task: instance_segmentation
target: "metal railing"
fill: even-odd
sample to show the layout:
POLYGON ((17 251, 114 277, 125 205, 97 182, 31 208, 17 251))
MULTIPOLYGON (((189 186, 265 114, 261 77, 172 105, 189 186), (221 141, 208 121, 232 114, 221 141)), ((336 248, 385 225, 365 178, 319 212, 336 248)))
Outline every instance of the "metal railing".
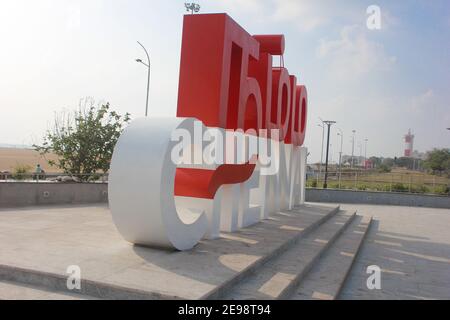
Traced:
POLYGON ((47 183, 108 183, 108 173, 79 174, 59 173, 22 173, 0 172, 0 182, 5 182, 9 183, 22 182, 47 183))
MULTIPOLYGON (((346 170, 341 172, 337 171, 328 172, 328 189, 335 189, 358 190, 373 191, 400 192, 449 195, 450 179, 442 176, 429 175, 422 173, 407 173, 397 172, 381 173, 371 170, 356 170, 350 171, 346 170)), ((88 183, 108 183, 108 173, 79 174, 57 173, 20 173, 0 172, 0 182, 12 183, 17 182, 52 183, 75 183, 79 182, 88 183)), ((307 173, 307 187, 322 188, 324 183, 324 172, 320 173, 317 171, 307 173)))
MULTIPOLYGON (((424 173, 394 172, 382 173, 372 170, 361 170, 343 171, 342 172, 336 171, 328 172, 328 178, 327 183, 329 189, 363 190, 370 191, 401 192, 429 194, 438 194, 449 195, 450 179, 443 176, 428 175, 424 173)), ((324 173, 319 173, 317 170, 308 174, 307 181, 307 187, 319 188, 323 188, 324 180, 324 173)))

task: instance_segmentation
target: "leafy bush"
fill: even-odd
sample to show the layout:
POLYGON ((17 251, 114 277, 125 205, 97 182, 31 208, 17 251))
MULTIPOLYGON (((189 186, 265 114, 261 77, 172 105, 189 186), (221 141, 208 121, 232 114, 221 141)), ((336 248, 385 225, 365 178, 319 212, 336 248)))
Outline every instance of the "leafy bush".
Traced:
POLYGON ((81 180, 87 180, 90 175, 101 171, 104 173, 108 171, 114 147, 123 129, 130 120, 130 114, 120 115, 114 111, 110 110, 110 105, 107 103, 96 107, 93 100, 86 99, 83 107, 81 101, 79 110, 69 113, 63 113, 56 116, 54 128, 47 132, 42 146, 34 145, 35 149, 43 155, 50 153, 55 153, 58 157, 57 161, 48 161, 50 165, 55 166, 62 170, 66 173, 72 175, 81 175, 81 180))
POLYGON ((334 189, 339 189, 339 183, 335 183, 337 182, 333 183, 330 183, 328 186, 329 188, 334 189))
POLYGON ((403 184, 401 183, 396 183, 392 185, 392 191, 397 192, 408 192, 409 188, 403 184))
POLYGON ((434 192, 438 194, 448 194, 450 193, 450 189, 449 186, 438 186, 434 188, 434 192))
POLYGON ((429 193, 430 191, 430 190, 427 186, 423 185, 419 185, 421 186, 412 186, 411 188, 411 192, 414 193, 429 193))
POLYGON ((13 176, 12 174, 13 179, 18 180, 25 180, 30 173, 30 172, 32 168, 28 165, 23 165, 19 164, 17 165, 16 165, 13 171, 13 176))
POLYGON ((382 173, 386 173, 391 172, 391 167, 389 167, 389 166, 385 164, 381 164, 378 169, 379 172, 382 173))

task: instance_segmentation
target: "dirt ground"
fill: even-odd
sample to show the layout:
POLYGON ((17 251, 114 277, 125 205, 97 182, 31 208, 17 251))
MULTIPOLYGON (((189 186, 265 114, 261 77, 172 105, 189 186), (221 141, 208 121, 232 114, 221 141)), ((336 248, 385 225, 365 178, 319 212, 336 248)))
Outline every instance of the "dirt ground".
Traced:
POLYGON ((58 168, 49 166, 47 160, 55 160, 58 158, 54 155, 49 155, 44 158, 37 152, 31 149, 4 148, 0 148, 0 171, 8 171, 13 172, 15 167, 19 165, 25 165, 30 166, 31 171, 32 169, 33 171, 37 164, 40 164, 43 169, 47 172, 59 172, 58 168))

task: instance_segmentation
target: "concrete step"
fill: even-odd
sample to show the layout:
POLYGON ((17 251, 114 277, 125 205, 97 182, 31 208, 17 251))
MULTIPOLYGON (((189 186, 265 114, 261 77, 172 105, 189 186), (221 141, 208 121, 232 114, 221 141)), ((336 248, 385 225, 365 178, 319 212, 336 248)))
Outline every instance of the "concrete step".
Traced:
MULTIPOLYGON (((305 207, 295 208, 289 212, 280 212, 270 217, 269 220, 272 219, 276 222, 280 219, 276 216, 280 216, 297 220, 298 226, 288 225, 284 225, 278 228, 275 232, 279 234, 281 229, 284 235, 287 233, 291 233, 290 237, 281 244, 273 249, 269 253, 257 260, 246 268, 238 273, 230 279, 209 292, 199 299, 221 299, 239 283, 256 272, 259 272, 259 268, 264 265, 269 261, 273 260, 290 248, 291 246, 307 236, 323 224, 337 215, 340 211, 340 206, 326 209, 326 213, 323 213, 324 207, 320 208, 319 217, 310 217, 310 213, 317 214, 309 211, 315 207, 309 207, 309 209, 305 211, 305 207), (301 228, 301 221, 304 220, 303 224, 305 226, 301 228)), ((238 232, 245 236, 252 233, 251 227, 238 232)), ((235 232, 230 235, 221 235, 224 237, 230 236, 235 237, 235 232)), ((268 234, 267 239, 273 238, 273 236, 268 234)))
POLYGON ((29 285, 21 283, 6 281, 0 281, 0 300, 91 300, 95 298, 74 293, 57 291, 47 288, 29 285))
MULTIPOLYGON (((39 231, 41 218, 34 220, 35 215, 26 221, 34 226, 33 232, 18 243, 12 241, 6 245, 4 253, 0 255, 0 280, 60 292, 69 292, 66 286, 67 274, 64 273, 68 265, 78 265, 82 269, 81 290, 75 292, 83 296, 104 299, 210 299, 221 297, 229 289, 252 274, 268 261, 275 258, 339 212, 339 207, 303 205, 291 211, 280 212, 255 225, 233 233, 223 233, 220 239, 203 241, 192 250, 185 252, 174 252, 129 245, 117 236, 114 227, 109 220, 105 221, 103 216, 95 217, 100 221, 93 225, 84 223, 82 228, 73 229, 73 224, 58 220, 50 235, 48 230, 44 239, 39 231), (93 237, 101 233, 106 239, 93 237), (59 255, 51 254, 58 251, 59 255)), ((4 217, 3 227, 7 231, 11 229, 10 215, 4 217)), ((93 215, 86 215, 83 221, 91 221, 93 215)), ((73 216, 78 219, 79 214, 73 216)))
MULTIPOLYGON (((114 285, 100 281, 94 281, 86 279, 81 279, 81 289, 68 290, 67 285, 67 277, 61 274, 44 272, 32 269, 28 269, 14 266, 4 265, 0 265, 0 283, 5 283, 5 285, 15 286, 16 291, 24 290, 22 291, 25 295, 28 288, 30 295, 35 294, 37 300, 39 292, 44 293, 44 292, 63 295, 67 295, 89 300, 94 299, 129 300, 145 300, 162 299, 166 298, 154 293, 127 287, 114 285)), ((2 292, 0 299, 7 300, 13 300, 20 296, 13 293, 11 295, 0 287, 0 292, 2 292)), ((55 297, 56 301, 60 299, 55 297)))
POLYGON ((227 292, 222 298, 227 299, 284 299, 288 297, 319 258, 334 241, 346 228, 352 221, 356 215, 341 211, 337 214, 326 221, 319 227, 313 230, 306 236, 291 244, 290 248, 275 258, 269 261, 258 269, 257 272, 242 281, 227 292))
POLYGON ((366 236, 372 222, 372 218, 358 216, 346 230, 326 252, 303 280, 290 298, 294 300, 332 300, 337 299, 342 288, 351 270, 353 264, 356 259, 362 244, 366 236))

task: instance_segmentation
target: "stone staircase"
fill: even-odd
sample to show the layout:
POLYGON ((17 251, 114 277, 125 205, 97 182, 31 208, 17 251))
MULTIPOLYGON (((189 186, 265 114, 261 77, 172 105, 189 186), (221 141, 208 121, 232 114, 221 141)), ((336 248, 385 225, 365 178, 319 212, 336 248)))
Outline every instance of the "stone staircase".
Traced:
MULTIPOLYGON (((204 241, 190 252, 166 253, 167 259, 181 265, 189 259, 190 265, 189 270, 181 271, 186 279, 192 274, 191 278, 196 280, 205 273, 209 273, 210 285, 195 295, 191 295, 193 299, 337 299, 368 231, 372 220, 336 208, 311 206, 306 205, 287 212, 281 212, 265 221, 236 233, 223 234, 221 239, 204 241), (227 268, 235 269, 234 273, 223 267, 224 257, 236 254, 236 258, 226 262, 227 268), (242 267, 242 259, 250 257, 248 262, 242 267), (206 261, 211 262, 211 267, 205 268, 206 261)), ((139 287, 131 283, 127 285, 119 285, 113 275, 99 279, 91 278, 82 278, 81 291, 68 291, 66 284, 67 279, 65 275, 13 265, 0 264, 0 299, 170 299, 187 298, 176 288, 172 290, 175 294, 164 293, 153 289, 156 285, 149 282, 149 286, 139 287)), ((139 268, 146 268, 150 272, 151 258, 139 268)), ((143 283, 146 276, 154 280, 154 275, 143 273, 143 283)))
POLYGON ((222 299, 294 299, 298 300, 311 299, 336 299, 345 281, 371 223, 371 219, 365 219, 355 213, 351 214, 340 211, 304 237, 300 239, 281 255, 267 263, 249 277, 231 289, 224 295, 222 299))

